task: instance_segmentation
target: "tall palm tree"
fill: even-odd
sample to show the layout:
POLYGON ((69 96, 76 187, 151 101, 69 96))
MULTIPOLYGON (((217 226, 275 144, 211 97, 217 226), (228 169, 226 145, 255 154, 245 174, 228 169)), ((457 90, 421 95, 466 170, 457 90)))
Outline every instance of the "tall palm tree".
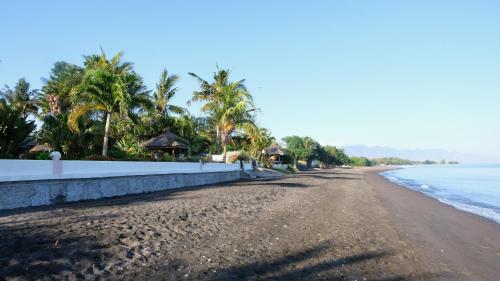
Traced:
POLYGON ((156 90, 153 95, 155 108, 159 113, 163 115, 167 115, 171 112, 180 114, 184 112, 184 108, 174 105, 170 104, 170 100, 174 97, 178 89, 175 84, 180 78, 176 75, 169 75, 167 70, 165 68, 161 74, 160 81, 156 85, 156 90))
POLYGON ((78 132, 78 118, 89 113, 96 112, 104 118, 104 134, 102 150, 102 156, 107 156, 111 118, 113 114, 118 114, 123 117, 133 118, 135 111, 142 106, 150 106, 151 104, 148 93, 145 89, 142 83, 142 79, 134 72, 130 63, 122 62, 122 53, 118 53, 110 59, 107 58, 101 48, 101 54, 97 55, 87 56, 85 63, 86 68, 81 83, 72 93, 73 102, 78 105, 71 111, 68 120, 68 124, 71 129, 78 132))
POLYGON ((4 99, 9 105, 12 109, 17 111, 23 116, 21 117, 26 117, 31 114, 36 114, 38 110, 36 103, 36 95, 38 94, 38 90, 30 90, 30 83, 23 78, 18 80, 13 90, 6 85, 6 89, 0 91, 0 97, 4 99))
POLYGON ((193 92, 193 96, 189 103, 199 101, 204 103, 200 111, 207 113, 213 126, 215 127, 217 138, 223 148, 223 161, 226 162, 227 152, 227 147, 231 139, 232 134, 237 130, 247 131, 251 130, 255 130, 256 126, 254 122, 253 113, 256 109, 253 102, 253 98, 244 85, 245 80, 241 80, 234 82, 229 81, 229 70, 222 70, 218 69, 213 78, 214 80, 211 84, 193 73, 188 73, 200 82, 200 91, 193 92))

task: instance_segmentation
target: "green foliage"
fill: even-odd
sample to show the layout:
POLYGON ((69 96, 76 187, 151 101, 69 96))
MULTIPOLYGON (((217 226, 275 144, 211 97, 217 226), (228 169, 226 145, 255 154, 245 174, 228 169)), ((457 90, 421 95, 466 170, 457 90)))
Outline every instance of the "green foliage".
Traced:
POLYGON ((181 113, 186 112, 184 108, 170 104, 170 100, 174 97, 178 89, 175 84, 180 78, 176 75, 169 75, 167 70, 165 68, 161 74, 160 82, 156 84, 156 90, 153 96, 155 109, 162 115, 169 115, 169 113, 181 113))
POLYGON ((417 161, 413 161, 396 157, 386 157, 384 158, 378 158, 372 159, 372 162, 376 165, 411 165, 418 164, 418 162, 417 161))
POLYGON ((224 160, 225 162, 227 149, 233 135, 237 131, 245 131, 256 130, 253 113, 256 109, 253 102, 253 98, 244 84, 245 80, 241 80, 234 82, 229 81, 229 70, 223 70, 219 69, 214 74, 212 83, 207 82, 195 74, 190 72, 190 75, 198 81, 200 85, 200 90, 193 93, 193 97, 188 104, 192 102, 202 102, 201 111, 209 116, 209 123, 216 132, 216 140, 219 141, 223 148, 224 160))
POLYGON ((118 159, 108 156, 104 156, 97 154, 92 154, 94 155, 89 155, 85 157, 84 156, 84 160, 95 161, 115 161, 118 159))
POLYGON ((15 111, 20 117, 25 118, 30 115, 36 114, 38 109, 35 98, 38 93, 38 90, 30 90, 30 85, 24 78, 20 78, 13 89, 11 89, 7 86, 0 92, 0 96, 5 102, 9 107, 11 111, 15 111))
POLYGON ((56 150, 61 152, 65 159, 77 159, 87 155, 93 154, 97 152, 97 143, 101 136, 100 124, 90 119, 80 119, 78 124, 81 133, 77 134, 71 131, 67 124, 68 116, 68 112, 63 112, 55 115, 50 114, 46 115, 42 118, 43 124, 38 134, 38 141, 41 143, 47 143, 56 150))
POLYGON ((319 148, 318 153, 318 157, 321 162, 323 167, 338 166, 345 165, 349 165, 350 163, 350 159, 345 153, 343 149, 340 149, 334 146, 327 145, 319 148))
POLYGON ((49 98, 51 95, 57 98, 57 106, 60 112, 65 113, 69 113, 73 106, 70 99, 71 93, 81 82, 84 71, 83 67, 61 61, 55 63, 51 71, 50 78, 45 80, 45 84, 37 97, 38 104, 41 110, 42 117, 53 111, 53 106, 50 105, 49 98))
POLYGON ((50 154, 51 153, 47 151, 44 151, 40 152, 35 155, 35 159, 38 160, 49 160, 51 159, 50 154))
POLYGON ((0 157, 5 158, 16 158, 19 144, 32 134, 36 127, 35 122, 29 119, 30 114, 36 113, 36 108, 34 100, 35 91, 29 91, 29 84, 24 79, 20 79, 13 90, 7 87, 5 90, 0 91, 0 157))
MULTIPOLYGON (((140 143, 169 131, 187 140, 189 144, 186 160, 197 161, 212 153, 222 153, 226 156, 228 148, 241 153, 239 158, 267 161, 262 152, 276 142, 270 131, 255 124, 256 108, 252 97, 245 85, 245 80, 230 81, 230 71, 217 68, 210 83, 193 73, 188 74, 199 82, 199 87, 188 103, 201 102, 202 117, 193 116, 185 109, 171 103, 177 92, 176 84, 179 77, 163 70, 154 91, 147 90, 140 75, 135 72, 131 63, 122 61, 122 54, 118 53, 109 59, 102 50, 100 54, 85 56, 83 66, 63 62, 55 62, 41 91, 31 90, 28 82, 21 78, 13 89, 6 87, 0 94, 0 157, 17 157, 18 145, 28 137, 36 137, 39 143, 46 143, 63 154, 64 159, 123 160, 150 160, 151 153, 144 150, 140 143), (36 127, 32 117, 37 117, 42 123, 40 130, 34 133, 36 127)), ((343 165, 352 163, 356 165, 403 165, 417 162, 396 158, 385 158, 370 160, 358 157, 349 158, 344 151, 333 146, 322 146, 310 137, 289 136, 284 138, 288 155, 283 157, 286 163, 294 162, 289 168, 292 172, 297 166, 304 165, 311 167, 313 160, 319 160, 323 167, 343 165)), ((163 161, 175 161, 171 155, 164 154, 163 161)), ((434 161, 424 161, 426 165, 434 161)), ((36 154, 41 158, 45 154, 36 154)))
POLYGON ((175 133, 189 142, 189 154, 193 156, 199 155, 200 153, 208 151, 211 144, 213 140, 209 132, 210 130, 207 122, 207 118, 197 117, 193 116, 189 114, 185 113, 175 119, 171 130, 175 133))
POLYGON ((295 166, 297 166, 298 162, 303 161, 307 163, 307 167, 311 167, 312 160, 317 159, 320 146, 316 141, 309 137, 290 136, 282 138, 286 145, 286 150, 290 156, 294 159, 295 166))
POLYGON ((350 157, 350 161, 351 165, 356 166, 373 166, 374 164, 375 163, 365 157, 350 157))
POLYGON ((172 155, 165 153, 163 156, 163 161, 170 162, 174 162, 176 160, 172 155))
POLYGON ((115 157, 124 160, 133 160, 140 161, 145 160, 148 158, 144 149, 136 139, 131 135, 127 135, 115 144, 115 151, 115 157), (122 152, 120 153, 116 153, 117 152, 122 152))
POLYGON ((134 72, 130 63, 121 61, 122 54, 118 53, 109 60, 103 51, 98 55, 87 56, 85 62, 86 67, 80 84, 72 91, 71 95, 72 101, 75 105, 68 118, 68 125, 74 132, 79 132, 78 121, 81 117, 89 114, 96 113, 100 116, 105 119, 103 146, 102 147, 102 155, 107 156, 110 122, 112 116, 116 114, 123 118, 129 118, 133 121, 137 120, 136 113, 145 108, 152 108, 152 103, 142 82, 142 78, 134 72))
POLYGON ((240 160, 245 161, 249 161, 251 159, 250 154, 244 151, 240 151, 238 155, 236 160, 238 161, 240 160))

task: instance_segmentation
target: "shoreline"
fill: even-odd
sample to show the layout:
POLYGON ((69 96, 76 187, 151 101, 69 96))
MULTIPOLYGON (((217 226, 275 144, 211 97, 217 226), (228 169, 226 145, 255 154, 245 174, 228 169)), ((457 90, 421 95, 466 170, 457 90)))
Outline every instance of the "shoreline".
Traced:
MULTIPOLYGON (((437 198, 420 191, 413 189, 410 187, 391 181, 381 174, 386 171, 402 169, 406 169, 403 167, 373 167, 367 169, 374 169, 377 171, 366 171, 372 173, 376 173, 385 180, 389 183, 393 184, 397 186, 414 192, 418 194, 434 200, 439 203, 453 208, 458 211, 463 212, 467 214, 476 216, 479 219, 487 221, 495 224, 500 226, 500 222, 498 222, 491 218, 483 216, 473 212, 458 208, 451 203, 444 202, 437 198)), ((363 168, 366 169, 368 168, 363 168)))
POLYGON ((30 208, 17 212, 0 213, 0 252, 0 279, 10 280, 51 278, 57 280, 72 279, 179 280, 495 280, 500 273, 496 266, 500 261, 500 228, 424 195, 389 182, 373 169, 356 168, 306 171, 275 179, 238 182, 128 196, 40 208, 30 208))
POLYGON ((367 182, 372 185, 377 193, 377 197, 391 215, 391 220, 400 232, 418 252, 429 262, 429 266, 437 270, 448 269, 449 273, 454 274, 453 279, 460 280, 494 280, 498 274, 497 268, 500 263, 500 225, 493 220, 470 212, 465 211, 420 192, 390 181, 379 173, 388 169, 374 168, 370 169, 363 169, 367 182))

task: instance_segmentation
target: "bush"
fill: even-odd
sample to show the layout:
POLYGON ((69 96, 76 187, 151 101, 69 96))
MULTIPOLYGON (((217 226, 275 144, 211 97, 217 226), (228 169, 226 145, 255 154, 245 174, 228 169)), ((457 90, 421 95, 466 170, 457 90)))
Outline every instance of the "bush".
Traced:
POLYGON ((114 161, 118 159, 109 156, 105 156, 99 155, 93 154, 95 155, 90 155, 85 157, 84 160, 95 161, 114 161))
POLYGON ((41 151, 43 152, 40 152, 36 154, 34 159, 37 160, 48 160, 52 159, 50 157, 50 152, 46 151, 41 151))
POLYGON ((167 153, 166 152, 163 156, 163 161, 170 162, 174 162, 175 160, 175 158, 171 155, 167 153))
POLYGON ((353 166, 373 166, 374 164, 374 163, 365 157, 350 157, 350 162, 351 162, 353 166))
POLYGON ((108 151, 108 156, 112 158, 115 158, 121 160, 126 160, 128 156, 127 153, 119 150, 112 150, 108 151))

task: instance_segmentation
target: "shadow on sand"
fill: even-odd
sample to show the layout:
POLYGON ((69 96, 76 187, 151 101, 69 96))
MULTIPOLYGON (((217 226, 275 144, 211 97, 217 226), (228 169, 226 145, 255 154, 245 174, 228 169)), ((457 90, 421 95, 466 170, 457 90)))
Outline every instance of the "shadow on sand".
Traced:
MULTIPOLYGON (((332 251, 332 242, 328 241, 320 244, 312 248, 291 254, 284 255, 273 259, 262 259, 256 262, 252 262, 228 267, 221 269, 217 269, 215 274, 213 271, 195 272, 191 271, 188 279, 193 280, 261 280, 265 281, 278 280, 362 280, 385 281, 395 281, 432 280, 438 277, 445 277, 446 273, 419 273, 411 275, 390 275, 380 274, 380 271, 374 271, 379 274, 373 277, 374 273, 367 273, 360 269, 357 265, 375 260, 382 260, 395 254, 394 253, 383 251, 375 251, 352 255, 337 259, 329 258, 325 258, 329 255, 328 251, 332 251)), ((171 280, 183 279, 185 273, 178 273, 172 272, 170 268, 164 268, 148 276, 148 280, 164 280, 161 276, 170 276, 171 280)))
MULTIPOLYGON (((86 279, 86 275, 103 270, 107 260, 114 256, 106 248, 105 237, 101 234, 89 233, 82 236, 74 235, 61 237, 61 233, 52 229, 52 224, 37 224, 23 223, 13 226, 8 224, 0 225, 0 281, 9 278, 21 278, 18 280, 63 280, 69 273, 74 273, 77 279, 86 279)), ((111 216, 95 216, 90 218, 86 216, 65 223, 70 224, 91 220, 105 219, 111 216)))

